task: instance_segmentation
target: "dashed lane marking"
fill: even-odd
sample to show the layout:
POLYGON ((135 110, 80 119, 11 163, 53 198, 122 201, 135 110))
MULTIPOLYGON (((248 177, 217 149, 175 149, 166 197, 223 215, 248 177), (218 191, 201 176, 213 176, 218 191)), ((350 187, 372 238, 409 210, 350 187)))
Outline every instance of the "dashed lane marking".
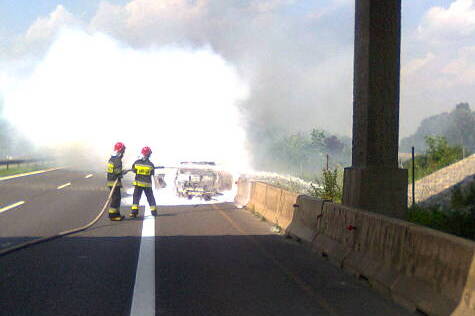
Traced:
POLYGON ((64 184, 57 187, 58 191, 59 190, 71 185, 71 182, 64 184))
POLYGON ((0 181, 3 181, 16 178, 22 177, 39 174, 45 173, 57 170, 63 169, 63 167, 58 167, 60 168, 53 168, 42 170, 35 171, 26 173, 18 174, 4 177, 0 177, 0 181))
POLYGON ((151 214, 148 204, 145 209, 142 230, 142 236, 140 244, 140 248, 133 294, 131 310, 130 316, 153 316, 157 314, 156 312, 155 297, 155 243, 155 218, 151 214))
POLYGON ((84 177, 87 179, 93 177, 93 174, 89 174, 84 177))
POLYGON ((0 213, 2 213, 12 209, 19 206, 23 205, 26 202, 24 201, 21 201, 17 202, 8 206, 1 208, 0 209, 0 213))

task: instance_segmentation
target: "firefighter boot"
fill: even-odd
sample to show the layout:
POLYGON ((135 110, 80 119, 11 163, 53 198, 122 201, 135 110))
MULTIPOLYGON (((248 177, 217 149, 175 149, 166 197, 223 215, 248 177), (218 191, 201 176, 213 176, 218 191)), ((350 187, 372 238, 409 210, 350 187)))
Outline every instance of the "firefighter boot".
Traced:
POLYGON ((152 216, 156 217, 157 215, 157 207, 155 206, 151 206, 150 208, 152 216))
POLYGON ((132 218, 134 218, 138 217, 138 205, 134 205, 136 204, 132 205, 130 214, 128 216, 132 218))
POLYGON ((125 218, 124 217, 123 215, 116 215, 118 216, 110 217, 111 222, 112 221, 121 221, 125 218))
POLYGON ((109 211, 109 219, 112 221, 120 221, 125 217, 121 215, 120 214, 118 210, 119 209, 114 208, 110 208, 109 211))

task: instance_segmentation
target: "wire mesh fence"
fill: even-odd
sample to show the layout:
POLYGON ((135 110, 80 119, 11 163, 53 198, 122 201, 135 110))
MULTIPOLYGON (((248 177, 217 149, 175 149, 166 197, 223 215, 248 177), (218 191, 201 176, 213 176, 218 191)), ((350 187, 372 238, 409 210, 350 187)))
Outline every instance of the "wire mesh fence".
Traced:
POLYGON ((428 206, 449 207, 454 193, 458 191, 465 193, 469 190, 475 179, 475 155, 472 155, 461 157, 455 162, 439 168, 426 175, 418 170, 418 164, 414 162, 416 158, 413 154, 410 161, 404 165, 408 170, 409 177, 408 194, 408 207, 415 204, 423 206, 428 206))
POLYGON ((18 159, 10 158, 12 159, 8 159, 0 160, 0 170, 9 170, 13 168, 20 168, 22 167, 29 168, 45 166, 49 164, 54 160, 50 158, 32 158, 18 159))

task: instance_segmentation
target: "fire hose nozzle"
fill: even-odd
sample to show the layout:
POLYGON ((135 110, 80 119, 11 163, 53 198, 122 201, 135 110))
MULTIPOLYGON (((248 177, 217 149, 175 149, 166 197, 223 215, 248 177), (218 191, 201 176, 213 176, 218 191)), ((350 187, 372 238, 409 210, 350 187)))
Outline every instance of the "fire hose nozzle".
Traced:
POLYGON ((121 174, 123 176, 127 174, 127 173, 132 171, 132 169, 126 169, 128 170, 123 170, 121 174))

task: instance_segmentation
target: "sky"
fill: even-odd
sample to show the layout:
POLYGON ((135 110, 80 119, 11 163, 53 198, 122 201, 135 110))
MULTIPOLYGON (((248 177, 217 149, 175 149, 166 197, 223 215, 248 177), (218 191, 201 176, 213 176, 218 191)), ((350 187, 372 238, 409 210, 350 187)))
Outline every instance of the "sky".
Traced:
MULTIPOLYGON (((18 105, 19 99, 11 96, 27 93, 39 73, 49 73, 48 67, 61 68, 62 63, 75 61, 92 64, 98 72, 107 71, 99 66, 108 58, 99 52, 110 49, 111 53, 122 50, 117 58, 138 58, 142 55, 156 55, 159 60, 164 50, 183 50, 192 56, 205 52, 215 59, 209 63, 222 65, 240 92, 229 96, 229 113, 240 113, 236 128, 244 126, 246 131, 281 128, 291 131, 307 130, 316 127, 323 128, 340 135, 351 136, 352 119, 354 0, 324 0, 320 1, 296 0, 129 0, 88 1, 24 0, 0 0, 0 96, 12 113, 14 107, 28 112, 28 106, 37 107, 45 104, 18 105), (87 56, 71 54, 75 37, 90 49, 87 56), (61 61, 62 52, 72 59, 61 61), (102 38, 107 47, 103 47, 97 40, 102 38), (96 55, 103 59, 93 61, 96 55)), ((414 132, 423 118, 450 110, 459 102, 468 102, 475 107, 475 0, 403 0, 402 28, 400 137, 407 136, 414 132)), ((208 76, 208 83, 218 89, 221 80, 217 77, 208 76)), ((133 93, 140 94, 140 75, 136 73, 133 93)), ((49 96, 44 93, 40 101, 46 104, 49 96)), ((74 73, 63 72, 64 78, 74 77, 74 73)), ((204 109, 212 111, 213 107, 198 104, 204 109)), ((85 80, 81 82, 71 81, 71 85, 82 85, 85 80)), ((60 79, 46 78, 53 84, 60 79)), ((23 125, 31 126, 31 122, 23 121, 23 125)), ((182 76, 191 76, 184 69, 182 76)), ((85 47, 76 47, 77 53, 85 47)), ((84 85, 84 89, 95 89, 84 85)))

